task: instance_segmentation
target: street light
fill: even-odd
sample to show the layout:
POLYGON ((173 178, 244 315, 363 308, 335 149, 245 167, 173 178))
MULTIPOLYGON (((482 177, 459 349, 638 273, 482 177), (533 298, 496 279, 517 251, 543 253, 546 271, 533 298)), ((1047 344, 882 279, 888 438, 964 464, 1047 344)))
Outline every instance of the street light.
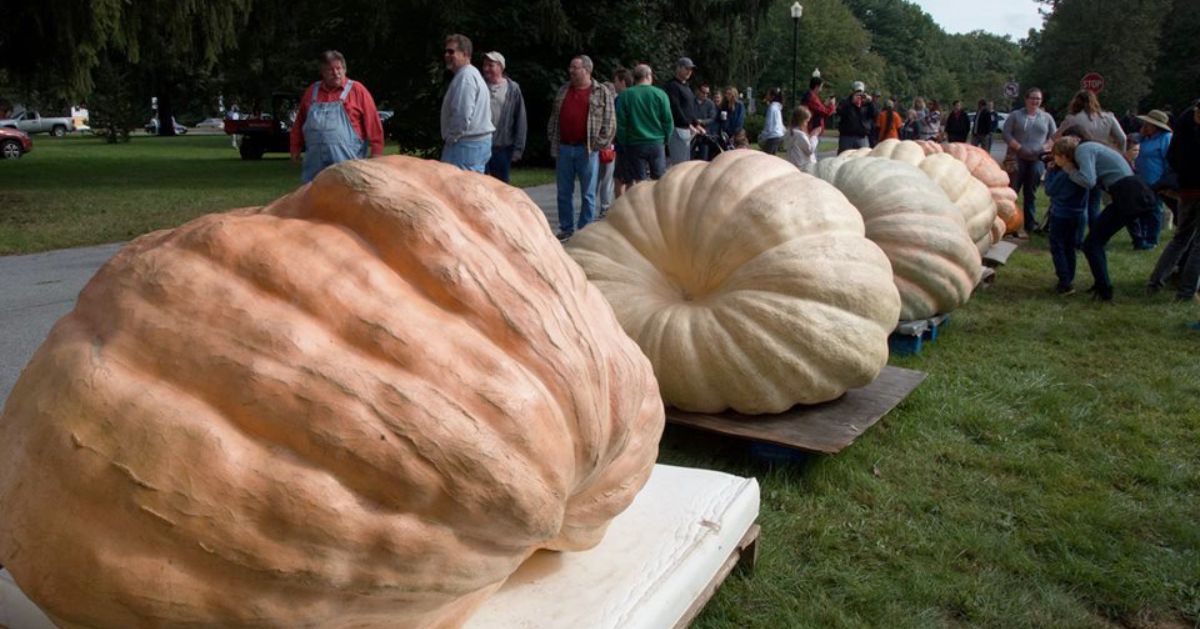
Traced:
POLYGON ((791 88, 792 106, 794 107, 796 103, 796 75, 797 59, 798 29, 803 9, 801 2, 794 2, 790 8, 790 12, 794 25, 793 51, 792 83, 791 88))

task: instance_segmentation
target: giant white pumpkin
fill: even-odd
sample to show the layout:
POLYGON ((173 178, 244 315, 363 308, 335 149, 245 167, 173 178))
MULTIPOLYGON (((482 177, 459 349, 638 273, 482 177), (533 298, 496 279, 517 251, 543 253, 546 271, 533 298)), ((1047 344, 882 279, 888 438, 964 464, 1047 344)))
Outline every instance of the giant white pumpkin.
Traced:
POLYGON ((1009 175, 989 152, 979 147, 964 143, 947 143, 940 146, 945 152, 957 158, 965 164, 973 176, 987 186, 997 207, 997 215, 1004 221, 1006 233, 1016 233, 1023 225, 1023 213, 1018 210, 1016 192, 1011 188, 1009 175))
POLYGON ((822 160, 809 171, 837 187, 863 215, 867 237, 882 248, 891 262, 902 301, 901 319, 921 319, 952 311, 968 300, 982 273, 980 253, 969 236, 961 212, 936 183, 918 168, 901 161, 871 157, 852 158, 840 157, 822 160))
POLYGON ((607 220, 580 231, 571 242, 568 250, 610 302, 622 326, 651 359, 665 402, 684 410, 714 412, 730 408, 748 414, 781 412, 796 404, 826 401, 872 381, 888 360, 887 337, 896 324, 901 306, 886 255, 864 236, 863 218, 836 188, 800 171, 784 160, 755 151, 726 151, 710 163, 692 161, 673 167, 661 180, 635 185, 613 205, 607 220))
POLYGON ((987 187, 973 176, 964 163, 949 154, 937 153, 926 157, 919 166, 934 182, 938 184, 962 213, 969 234, 981 255, 989 249, 993 241, 991 233, 997 214, 996 205, 987 187))
POLYGON ((62 626, 79 627, 440 627, 457 625, 538 548, 569 550, 592 547, 647 480, 655 460, 664 413, 649 363, 621 330, 609 306, 552 237, 541 212, 524 193, 491 178, 412 158, 390 157, 339 164, 270 206, 207 216, 133 241, 102 268, 36 353, 7 400, 0 428, 0 558, 24 591, 62 626))
MULTIPOLYGON (((962 213, 969 235, 982 255, 993 243, 991 232, 998 208, 987 187, 974 178, 970 171, 959 159, 945 154, 942 145, 926 140, 905 140, 887 139, 877 144, 868 155, 891 159, 917 166, 938 184, 962 213)), ((862 156, 856 153, 847 156, 851 157, 862 156)))

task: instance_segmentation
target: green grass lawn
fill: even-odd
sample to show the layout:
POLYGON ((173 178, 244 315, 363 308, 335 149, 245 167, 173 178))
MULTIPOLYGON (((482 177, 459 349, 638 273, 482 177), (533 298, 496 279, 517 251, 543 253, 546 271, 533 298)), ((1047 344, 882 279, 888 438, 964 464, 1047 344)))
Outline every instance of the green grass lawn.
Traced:
MULTIPOLYGON (((747 457, 743 444, 671 429, 663 441, 661 462, 710 468, 758 478, 762 487, 760 558, 756 572, 729 578, 695 625, 702 628, 879 627, 1092 627, 1171 628, 1200 627, 1200 334, 1184 326, 1200 317, 1200 307, 1171 302, 1171 289, 1147 298, 1141 288, 1159 252, 1134 252, 1123 233, 1109 245, 1116 302, 1096 304, 1083 291, 1091 282, 1081 255, 1076 294, 1062 299, 1051 292, 1054 276, 1044 236, 1023 244, 991 286, 953 314, 948 329, 918 356, 893 357, 892 364, 927 371, 929 378, 904 402, 845 452, 772 467, 747 457)), ((282 156, 242 163, 223 137, 138 138, 129 146, 105 146, 86 138, 55 141, 39 136, 35 152, 16 163, 0 163, 0 252, 13 253, 120 240, 218 209, 264 203, 297 186, 298 169, 282 156)), ((550 171, 531 171, 524 183, 553 181, 550 171)))
MULTIPOLYGON (((270 154, 260 161, 242 161, 226 135, 190 135, 171 139, 138 135, 128 144, 108 145, 90 136, 58 139, 37 135, 33 152, 18 160, 0 163, 0 255, 24 253, 126 240, 153 230, 176 226, 202 214, 239 207, 264 204, 299 186, 300 167, 283 154, 270 154)), ((518 169, 513 172, 513 185, 530 186, 554 181, 551 169, 518 169)), ((385 154, 396 154, 397 148, 388 145, 385 154)))
POLYGON ((1200 318, 1200 307, 1172 302, 1173 290, 1148 298, 1141 288, 1159 252, 1133 252, 1125 233, 1110 244, 1110 266, 1117 287, 1115 304, 1093 303, 1082 290, 1092 283, 1081 256, 1077 294, 1063 299, 1051 292, 1054 276, 1045 237, 1037 236, 1014 254, 995 282, 954 314, 944 334, 918 356, 892 358, 891 364, 926 371, 930 377, 900 406, 844 453, 773 467, 746 457, 744 447, 683 430, 668 430, 660 461, 757 476, 762 486, 760 557, 756 572, 727 580, 696 627, 1196 627, 1200 619, 1200 333, 1184 326, 1200 318))

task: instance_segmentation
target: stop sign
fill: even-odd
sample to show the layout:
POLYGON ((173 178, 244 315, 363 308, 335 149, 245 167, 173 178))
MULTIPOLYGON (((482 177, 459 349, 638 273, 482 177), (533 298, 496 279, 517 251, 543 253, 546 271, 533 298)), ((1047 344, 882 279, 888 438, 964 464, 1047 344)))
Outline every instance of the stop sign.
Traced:
POLYGON ((1096 93, 1102 92, 1104 85, 1104 78, 1098 73, 1094 72, 1090 72, 1083 77, 1080 83, 1081 89, 1087 90, 1096 93))

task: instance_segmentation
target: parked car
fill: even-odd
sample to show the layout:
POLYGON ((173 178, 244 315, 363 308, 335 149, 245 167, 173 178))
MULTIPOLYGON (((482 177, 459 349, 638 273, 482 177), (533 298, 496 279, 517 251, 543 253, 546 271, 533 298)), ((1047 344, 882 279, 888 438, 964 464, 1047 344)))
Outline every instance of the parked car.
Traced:
POLYGON ((66 117, 41 117, 39 112, 28 110, 15 117, 0 120, 0 127, 15 128, 28 134, 41 133, 49 133, 56 137, 62 137, 75 129, 73 119, 66 117))
MULTIPOLYGON (((155 117, 150 120, 145 127, 146 133, 154 135, 157 135, 159 131, 159 120, 155 117)), ((188 129, 184 126, 173 120, 176 135, 183 135, 187 133, 188 129)))
POLYGON ((24 154, 32 150, 32 140, 28 134, 18 129, 4 127, 0 129, 0 159, 18 159, 24 154))
POLYGON ((201 128, 224 129, 224 119, 220 118, 207 118, 194 125, 197 129, 201 128))

